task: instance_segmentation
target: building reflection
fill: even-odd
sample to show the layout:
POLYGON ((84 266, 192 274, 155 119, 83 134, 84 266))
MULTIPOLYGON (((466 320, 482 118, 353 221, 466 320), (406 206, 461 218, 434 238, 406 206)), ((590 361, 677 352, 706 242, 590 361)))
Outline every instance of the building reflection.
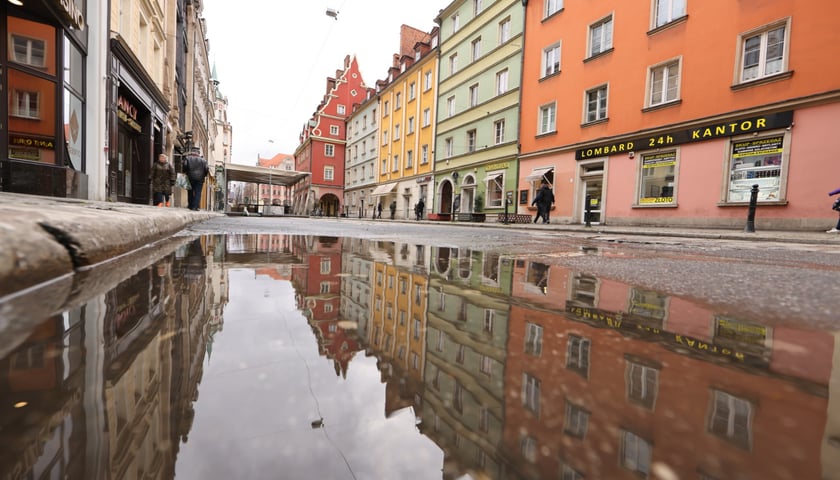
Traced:
POLYGON ((0 442, 0 478, 166 478, 174 476, 174 464, 180 442, 187 440, 207 348, 213 334, 220 329, 228 294, 226 276, 211 259, 217 254, 218 237, 207 237, 188 241, 162 259, 135 273, 106 293, 90 299, 82 305, 45 320, 23 344, 0 362, 0 442))

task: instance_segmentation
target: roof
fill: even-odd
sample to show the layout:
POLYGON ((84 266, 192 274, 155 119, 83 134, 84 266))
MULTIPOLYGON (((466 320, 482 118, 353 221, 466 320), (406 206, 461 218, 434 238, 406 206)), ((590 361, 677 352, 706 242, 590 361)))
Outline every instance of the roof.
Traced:
POLYGON ((276 169, 225 163, 225 177, 227 181, 237 181, 251 183, 290 186, 300 181, 310 174, 309 172, 301 172, 297 171, 276 169))

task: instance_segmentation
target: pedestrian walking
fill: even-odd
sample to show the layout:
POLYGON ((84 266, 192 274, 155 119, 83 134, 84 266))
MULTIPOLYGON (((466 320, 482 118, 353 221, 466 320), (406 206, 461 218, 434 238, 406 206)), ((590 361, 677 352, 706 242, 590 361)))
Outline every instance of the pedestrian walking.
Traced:
POLYGON ((537 213, 532 223, 537 223, 538 219, 542 218, 544 224, 549 223, 549 214, 551 207, 555 200, 553 192, 546 181, 543 181, 540 188, 534 198, 531 204, 532 206, 536 205, 537 209, 537 213))
POLYGON ((415 205, 416 220, 422 220, 424 214, 425 204, 423 197, 418 202, 416 206, 415 205))
POLYGON ((394 200, 393 200, 390 205, 390 219, 393 220, 395 219, 395 214, 397 206, 397 202, 394 200))
POLYGON ((175 184, 176 174, 173 167, 168 161, 168 156, 161 153, 158 157, 158 161, 153 164, 150 180, 153 194, 153 204, 159 207, 170 207, 170 202, 172 190, 175 184))
POLYGON ((382 209, 382 205, 381 201, 380 201, 377 206, 376 211, 374 218, 382 219, 381 218, 382 209))
POLYGON ((209 172, 207 162, 200 154, 200 149, 194 146, 185 158, 183 164, 183 170, 187 175, 191 187, 188 191, 188 208, 195 211, 199 210, 202 192, 205 179, 209 172))
MULTIPOLYGON (((840 188, 839 188, 829 192, 829 196, 838 195, 835 199, 832 205, 832 209, 840 214, 840 194, 840 188)), ((838 219, 836 226, 831 229, 826 232, 828 233, 840 233, 840 216, 838 219)))

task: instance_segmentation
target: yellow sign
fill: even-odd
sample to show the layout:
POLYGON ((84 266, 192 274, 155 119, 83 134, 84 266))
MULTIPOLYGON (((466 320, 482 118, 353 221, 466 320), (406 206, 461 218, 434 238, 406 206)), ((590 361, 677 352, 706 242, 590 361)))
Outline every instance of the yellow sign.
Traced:
POLYGON ((646 204, 669 203, 673 203, 674 201, 673 196, 667 197, 646 197, 640 198, 639 203, 642 204, 646 204))

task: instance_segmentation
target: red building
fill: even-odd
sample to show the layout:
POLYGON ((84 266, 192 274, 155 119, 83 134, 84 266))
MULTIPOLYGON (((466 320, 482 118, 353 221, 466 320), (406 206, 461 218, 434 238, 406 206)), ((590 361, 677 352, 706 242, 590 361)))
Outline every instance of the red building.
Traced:
POLYGON ((360 104, 366 99, 367 89, 361 76, 355 57, 346 56, 344 62, 343 69, 336 71, 336 76, 327 78, 326 92, 312 117, 305 124, 300 135, 300 143, 294 154, 296 171, 311 172, 311 176, 292 186, 293 210, 294 214, 305 214, 313 210, 317 210, 326 216, 336 216, 340 213, 344 187, 346 134, 345 121, 353 110, 354 104, 360 104))

